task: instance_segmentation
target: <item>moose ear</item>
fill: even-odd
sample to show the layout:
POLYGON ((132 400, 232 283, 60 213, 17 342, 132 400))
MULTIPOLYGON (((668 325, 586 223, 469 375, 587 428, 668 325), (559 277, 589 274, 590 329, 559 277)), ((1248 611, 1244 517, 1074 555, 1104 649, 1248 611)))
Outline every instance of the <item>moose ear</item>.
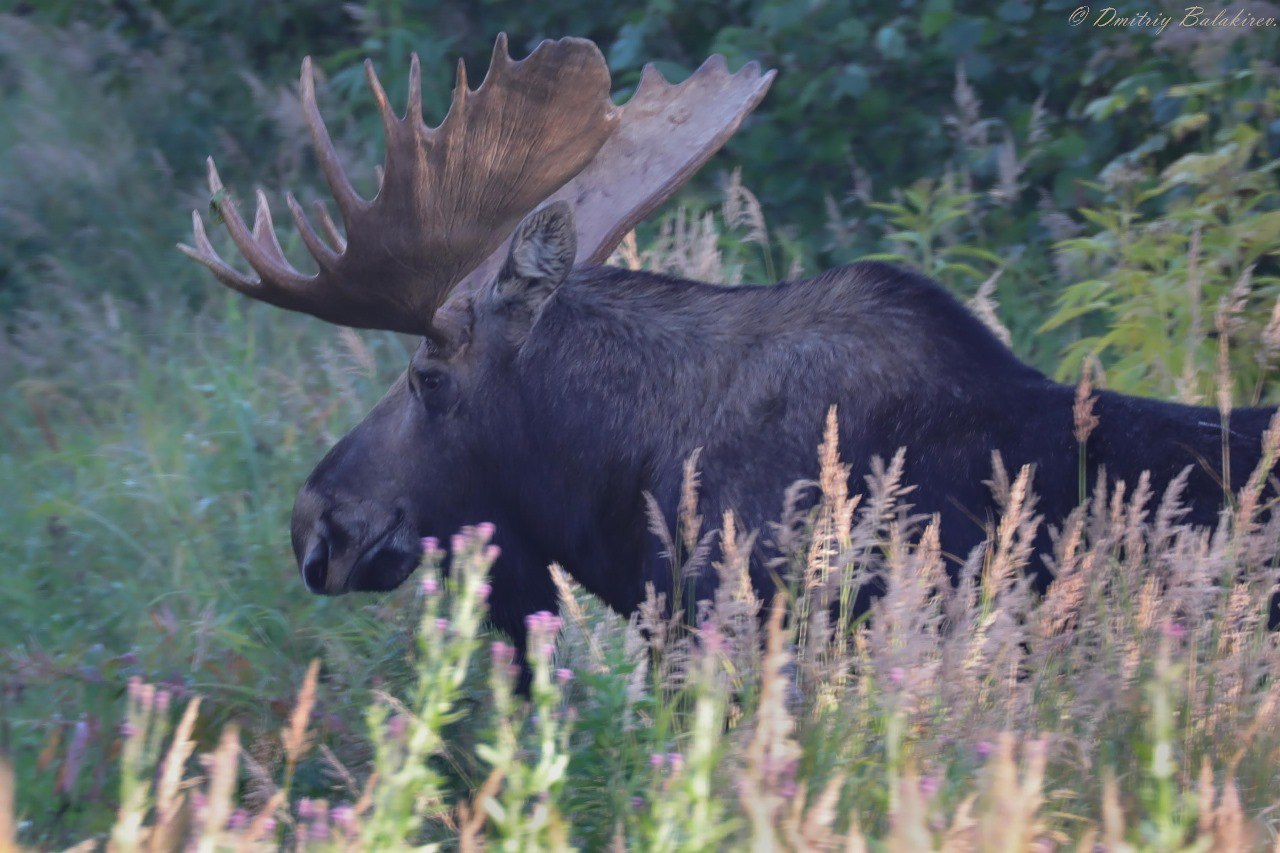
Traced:
POLYGON ((576 228, 571 207, 566 201, 558 201, 533 211, 519 225, 512 238, 507 258, 494 283, 492 294, 496 301, 505 308, 521 310, 532 317, 567 276, 573 265, 576 253, 576 228))

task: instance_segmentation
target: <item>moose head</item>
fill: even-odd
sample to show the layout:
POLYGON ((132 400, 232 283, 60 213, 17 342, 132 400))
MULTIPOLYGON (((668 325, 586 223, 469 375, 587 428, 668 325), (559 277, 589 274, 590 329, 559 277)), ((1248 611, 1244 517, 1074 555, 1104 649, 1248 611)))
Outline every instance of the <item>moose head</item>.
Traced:
MULTIPOLYGON (((751 63, 733 75, 715 55, 685 82, 671 85, 652 66, 646 67, 633 97, 621 108, 610 101, 610 76, 598 47, 576 37, 544 42, 524 60, 512 60, 500 35, 484 83, 471 90, 461 61, 449 113, 436 129, 423 121, 418 58, 411 59, 407 113, 397 117, 370 63, 365 68, 386 134, 386 157, 372 201, 356 194, 342 168, 317 106, 310 58, 303 61, 301 79, 302 105, 318 159, 343 225, 341 232, 322 203, 315 203, 318 231, 291 193, 286 202, 319 272, 308 276, 291 265, 280 248, 266 197, 259 189, 254 226, 249 229, 231 202, 219 208, 232 240, 255 274, 244 274, 225 262, 211 246, 199 212, 193 213, 194 246, 179 246, 226 285, 252 298, 339 324, 416 334, 423 338, 408 368, 363 422, 329 452, 298 492, 291 534, 300 572, 309 590, 327 594, 395 588, 411 573, 421 555, 420 536, 447 536, 468 522, 496 521, 500 531, 518 527, 493 484, 507 477, 530 428, 510 402, 529 392, 511 366, 543 305, 575 265, 602 263, 634 225, 675 192, 729 137, 766 92, 774 75, 751 63)), ((211 193, 222 196, 223 185, 211 157, 207 171, 211 193)), ((513 562, 522 550, 507 536, 503 546, 513 562)))

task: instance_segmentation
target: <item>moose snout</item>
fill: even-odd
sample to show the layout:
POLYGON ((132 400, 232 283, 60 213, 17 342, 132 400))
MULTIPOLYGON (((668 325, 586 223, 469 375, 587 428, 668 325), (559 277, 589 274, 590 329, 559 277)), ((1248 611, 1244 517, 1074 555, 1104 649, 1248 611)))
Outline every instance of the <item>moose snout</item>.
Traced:
POLYGON ((292 536, 294 553, 300 575, 309 592, 322 595, 340 594, 346 591, 349 573, 342 568, 340 540, 344 538, 340 530, 335 530, 323 515, 312 518, 296 518, 292 536))
POLYGON ((316 594, 328 593, 325 584, 329 569, 330 553, 330 541, 323 530, 314 530, 305 542, 299 559, 299 569, 304 583, 309 591, 316 594))
POLYGON ((295 503, 292 530, 292 545, 301 578, 310 592, 323 595, 340 595, 353 591, 383 591, 394 589, 416 568, 421 556, 421 545, 404 507, 396 503, 384 504, 369 499, 337 497, 326 490, 315 488, 308 484, 302 488, 295 503))
POLYGON ((340 595, 357 588, 363 588, 356 576, 366 567, 368 552, 378 551, 378 544, 365 541, 367 537, 362 525, 349 527, 336 523, 325 514, 313 522, 300 524, 295 527, 293 538, 295 557, 300 575, 309 592, 321 595, 340 595))
POLYGON ((337 587, 334 566, 342 542, 334 541, 341 537, 341 528, 334 530, 332 522, 333 501, 307 483, 300 490, 294 503, 291 530, 292 546, 300 575, 308 591, 317 594, 336 594, 345 591, 337 587))

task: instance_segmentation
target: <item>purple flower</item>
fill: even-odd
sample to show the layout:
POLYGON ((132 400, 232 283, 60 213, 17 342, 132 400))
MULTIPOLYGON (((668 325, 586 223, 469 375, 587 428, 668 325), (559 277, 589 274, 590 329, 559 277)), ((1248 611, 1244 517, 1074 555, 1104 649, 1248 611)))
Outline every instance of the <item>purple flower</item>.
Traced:
POLYGON ((890 670, 888 675, 890 682, 897 686, 901 686, 905 680, 906 675, 905 670, 901 667, 893 667, 890 670))
MULTIPOLYGON (((407 729, 408 723, 408 717, 403 714, 396 714, 387 722, 387 733, 390 738, 394 740, 399 740, 403 738, 407 729)), ((302 802, 310 802, 305 799, 302 802)), ((301 810, 301 802, 299 809, 301 810)))
POLYGON ((446 618, 441 617, 436 619, 435 626, 438 633, 443 634, 447 633, 450 627, 450 621, 446 618))
POLYGON ((317 814, 317 810, 315 802, 310 798, 304 798, 299 800, 297 808, 298 817, 304 821, 313 819, 317 814))
POLYGON ((484 555, 486 560, 491 563, 497 560, 501 553, 501 548, 497 545, 489 545, 485 548, 484 555))
POLYGON ((555 673, 557 680, 563 685, 568 683, 573 679, 573 674, 571 670, 566 668, 558 668, 555 673))
POLYGON ((480 600, 487 600, 492 591, 492 586, 486 582, 481 582, 477 588, 477 593, 480 600))
POLYGON ((477 536, 484 542, 488 542, 492 537, 495 531, 495 526, 489 522, 480 522, 475 528, 477 536))
POLYGON ((331 818, 333 822, 345 831, 353 831, 356 827, 356 817, 354 808, 349 805, 341 805, 334 807, 331 811, 331 818))
POLYGON ((682 754, 677 752, 667 753, 666 758, 673 772, 678 772, 682 769, 684 760, 682 754))
POLYGON ((975 747, 975 750, 979 758, 985 760, 990 756, 994 749, 993 744, 988 741, 984 740, 977 743, 975 747))
POLYGON ((71 741, 68 747, 64 763, 56 788, 59 793, 70 794, 78 776, 86 753, 89 737, 89 727, 87 721, 81 720, 75 724, 71 741))
POLYGON ((530 614, 526 617, 526 627, 531 631, 538 631, 553 635, 559 631, 563 624, 561 618, 551 612, 543 610, 530 614))
POLYGON ((432 596, 438 591, 439 587, 437 580, 434 576, 427 576, 422 579, 420 586, 421 592, 427 596, 432 596))
POLYGON ((426 554, 431 555, 435 553, 439 547, 439 540, 435 537, 429 536, 421 539, 421 547, 426 554))
POLYGON ((920 791, 926 799, 933 797, 940 789, 941 783, 939 778, 932 775, 923 775, 919 781, 920 791))
POLYGON ((1170 639, 1177 640, 1181 639, 1186 633, 1186 627, 1181 623, 1174 620, 1167 620, 1163 625, 1163 634, 1170 639))
POLYGON ((699 627, 699 633, 703 648, 710 654, 716 654, 724 651, 726 645, 724 636, 716 623, 709 620, 703 622, 699 627))
POLYGON ((650 755, 649 761, 651 766, 655 769, 661 769, 665 764, 667 757, 659 753, 654 753, 650 755))

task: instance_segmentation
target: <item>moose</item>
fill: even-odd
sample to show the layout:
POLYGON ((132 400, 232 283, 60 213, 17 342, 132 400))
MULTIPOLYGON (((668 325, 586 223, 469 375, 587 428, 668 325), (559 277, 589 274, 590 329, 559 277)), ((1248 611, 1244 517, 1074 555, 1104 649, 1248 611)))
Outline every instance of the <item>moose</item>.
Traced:
MULTIPOLYGON (((229 202, 220 206, 231 240, 255 273, 245 275, 221 259, 193 213, 194 245, 180 248, 244 295, 335 323, 422 336, 407 369, 363 421, 331 449, 300 488, 292 515, 292 542, 303 582, 315 594, 391 590, 418 566, 423 536, 446 537, 464 525, 492 521, 502 553, 492 572, 491 619, 523 649, 525 614, 558 608, 549 563, 560 563, 583 587, 623 614, 637 609, 650 583, 661 594, 674 584, 667 556, 646 523, 646 495, 670 518, 675 517, 686 458, 700 451, 701 511, 712 519, 731 509, 743 528, 762 530, 779 515, 788 486, 817 474, 817 449, 830 406, 838 409, 840 447, 856 492, 873 460, 905 448, 913 511, 940 517, 942 551, 960 560, 983 542, 996 507, 986 485, 994 450, 1011 466, 1032 465, 1044 526, 1064 519, 1078 501, 1080 448, 1073 430, 1074 388, 1053 382, 1022 362, 961 304, 928 278, 881 263, 858 263, 771 286, 722 286, 600 265, 628 231, 674 191, 722 145, 765 94, 773 76, 752 63, 733 74, 714 56, 681 85, 670 84, 650 66, 624 107, 611 103, 609 73, 596 45, 578 38, 544 42, 522 61, 512 60, 500 35, 486 79, 473 91, 461 63, 449 113, 436 129, 423 123, 418 60, 412 59, 406 115, 396 116, 370 64, 365 68, 385 129, 387 153, 374 200, 359 197, 347 180, 317 107, 310 62, 302 64, 302 106, 344 230, 316 203, 319 233, 291 194, 287 203, 319 271, 308 276, 285 260, 262 191, 251 230, 229 202)), ((1185 471, 1188 522, 1212 524, 1224 504, 1224 456, 1237 473, 1257 466, 1272 409, 1236 409, 1226 425, 1217 411, 1101 391, 1094 400, 1098 424, 1086 441, 1087 474, 1135 483, 1144 471, 1160 491, 1185 471)), ((752 555, 751 578, 762 598, 774 589, 761 536, 752 555)), ((716 580, 709 570, 695 580, 698 597, 709 596, 716 580)), ((221 196, 222 183, 210 158, 209 189, 221 196)))

